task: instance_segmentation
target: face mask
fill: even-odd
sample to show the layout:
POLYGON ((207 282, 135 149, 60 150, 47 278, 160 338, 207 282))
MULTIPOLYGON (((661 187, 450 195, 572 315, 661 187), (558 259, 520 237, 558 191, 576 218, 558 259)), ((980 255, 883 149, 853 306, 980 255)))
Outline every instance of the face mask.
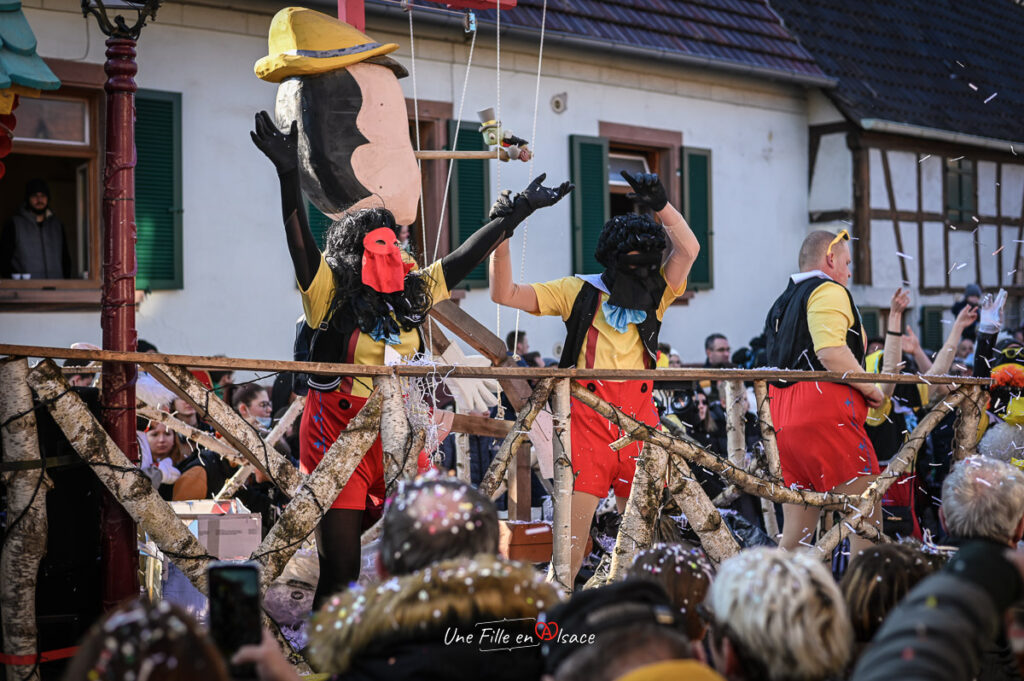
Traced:
POLYGON ((648 310, 657 309, 666 284, 659 271, 663 254, 659 251, 645 253, 620 255, 617 260, 616 267, 605 271, 603 278, 610 291, 608 303, 621 308, 648 310))
POLYGON ((272 423, 272 417, 254 417, 259 425, 264 429, 270 430, 272 423))
POLYGON ((404 275, 413 268, 412 264, 406 265, 403 261, 394 231, 386 227, 382 227, 369 232, 363 239, 362 276, 362 283, 381 293, 392 293, 404 290, 404 275))

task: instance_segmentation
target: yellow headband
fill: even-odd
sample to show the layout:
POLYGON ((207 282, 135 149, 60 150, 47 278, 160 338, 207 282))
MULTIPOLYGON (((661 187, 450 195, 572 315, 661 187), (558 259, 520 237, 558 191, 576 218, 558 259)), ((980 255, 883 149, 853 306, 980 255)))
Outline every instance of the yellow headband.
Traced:
POLYGON ((826 251, 826 255, 831 255, 833 247, 842 241, 848 241, 850 238, 848 231, 843 228, 829 244, 826 251))

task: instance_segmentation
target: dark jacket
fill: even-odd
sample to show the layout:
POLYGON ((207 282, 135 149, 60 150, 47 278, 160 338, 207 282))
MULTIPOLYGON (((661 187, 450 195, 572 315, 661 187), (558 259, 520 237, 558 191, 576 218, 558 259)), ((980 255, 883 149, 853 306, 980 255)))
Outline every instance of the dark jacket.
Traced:
POLYGON ((854 669, 851 681, 926 681, 995 681, 1021 678, 1005 639, 1003 617, 1008 609, 1024 592, 1024 585, 1017 569, 1002 556, 1009 548, 987 540, 967 541, 943 571, 924 579, 891 613, 854 669))
POLYGON ((61 279, 70 275, 70 258, 67 248, 63 226, 58 218, 48 209, 43 222, 37 222, 35 214, 27 207, 23 206, 19 213, 11 217, 4 226, 0 241, 0 277, 10 278, 13 273, 29 273, 32 279, 61 279))

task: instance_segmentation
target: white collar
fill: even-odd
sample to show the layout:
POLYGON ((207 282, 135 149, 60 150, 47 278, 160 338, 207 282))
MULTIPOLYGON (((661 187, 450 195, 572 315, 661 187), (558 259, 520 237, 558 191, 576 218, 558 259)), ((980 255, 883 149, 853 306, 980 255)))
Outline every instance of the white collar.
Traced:
POLYGON ((610 292, 602 278, 602 274, 576 274, 575 276, 592 285, 600 291, 610 296, 610 292))
POLYGON ((791 275, 791 279, 794 284, 799 284, 809 279, 816 277, 825 278, 834 281, 831 277, 820 270, 812 270, 812 271, 796 273, 791 275))

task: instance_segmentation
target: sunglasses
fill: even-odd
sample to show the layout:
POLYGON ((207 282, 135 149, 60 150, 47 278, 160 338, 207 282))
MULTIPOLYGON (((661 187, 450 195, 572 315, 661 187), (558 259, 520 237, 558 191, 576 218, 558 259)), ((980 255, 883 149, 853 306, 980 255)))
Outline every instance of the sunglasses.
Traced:
POLYGON ((832 255, 832 251, 834 247, 842 241, 850 241, 850 236, 847 230, 843 228, 829 244, 826 251, 826 255, 832 255))

